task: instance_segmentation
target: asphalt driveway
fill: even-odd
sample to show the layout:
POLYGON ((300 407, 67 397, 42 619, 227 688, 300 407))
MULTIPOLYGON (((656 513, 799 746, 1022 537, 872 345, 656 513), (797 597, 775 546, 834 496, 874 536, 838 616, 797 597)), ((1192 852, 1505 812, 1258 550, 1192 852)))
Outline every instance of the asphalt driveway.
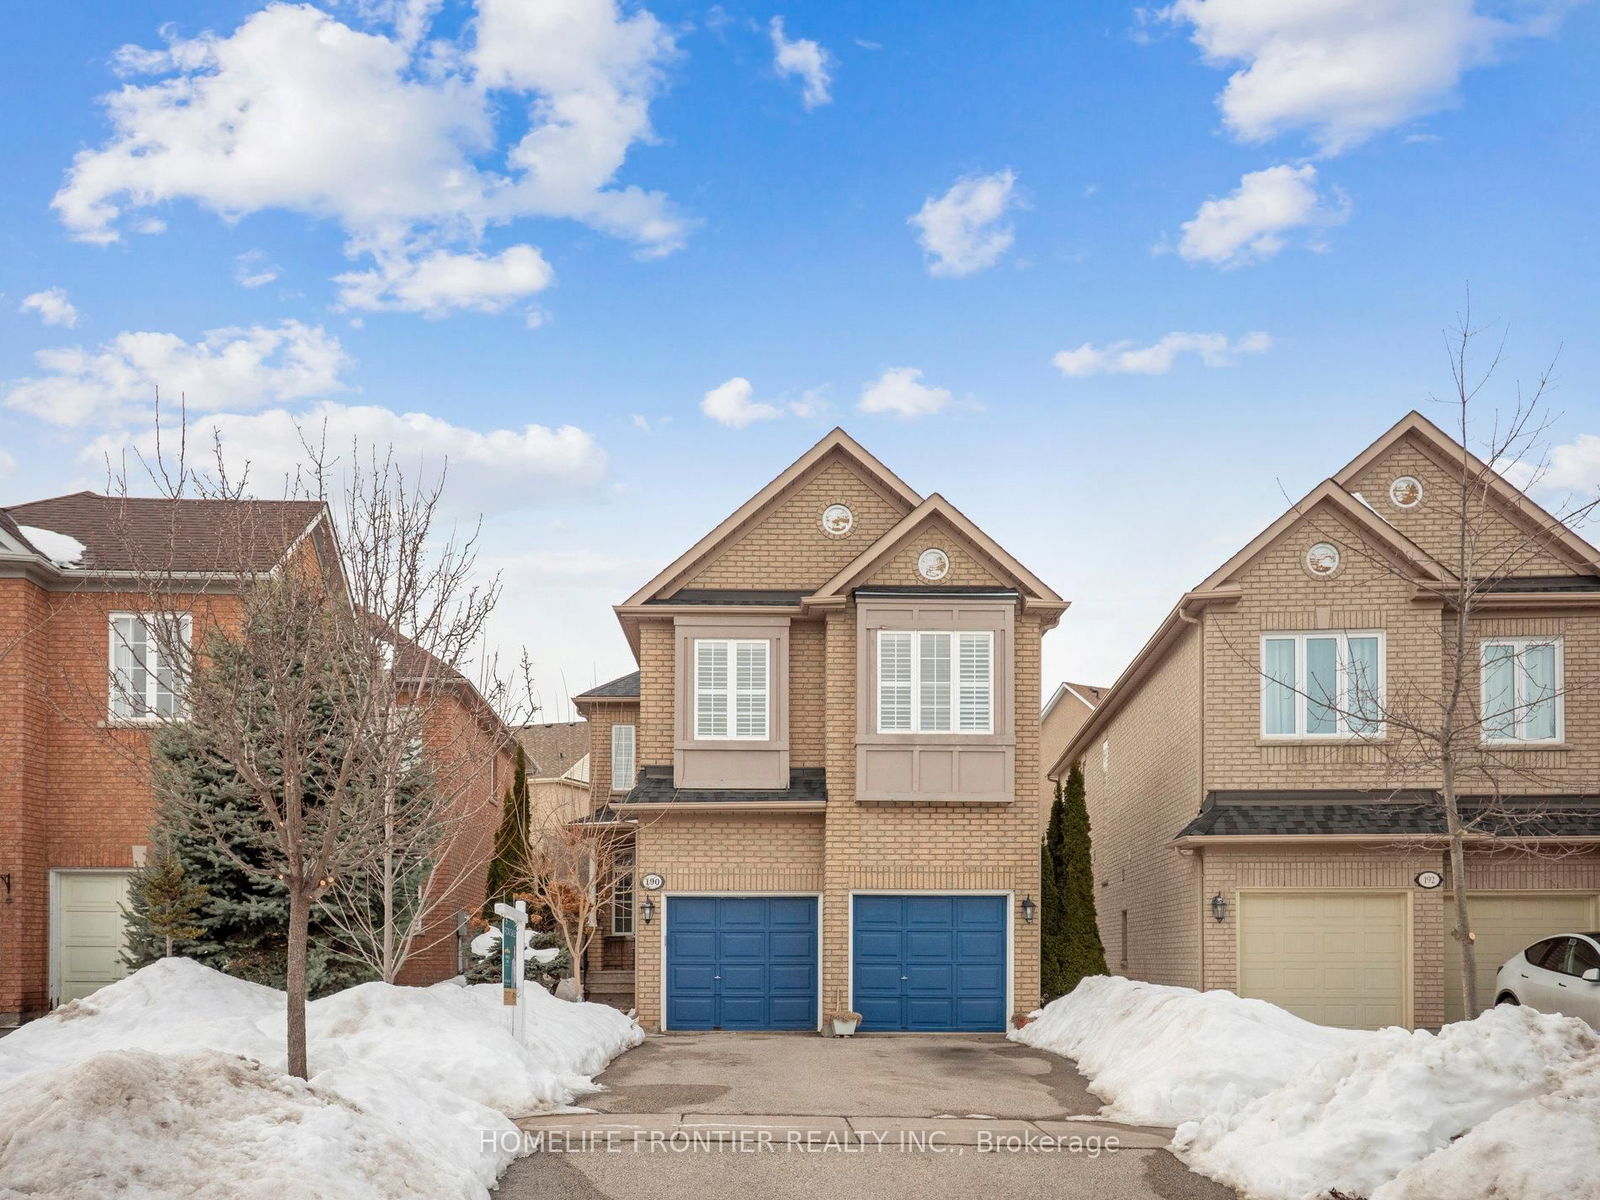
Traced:
POLYGON ((520 1122, 535 1152, 511 1165, 496 1194, 506 1200, 591 1200, 645 1195, 713 1200, 758 1195, 776 1200, 912 1197, 1027 1197, 1225 1200, 1234 1193, 1190 1173, 1163 1148, 1171 1133, 1081 1120, 1100 1108, 1069 1061, 992 1036, 933 1035, 832 1038, 791 1034, 710 1033, 656 1036, 617 1059, 599 1079, 608 1091, 582 1100, 595 1114, 533 1117, 520 1122))

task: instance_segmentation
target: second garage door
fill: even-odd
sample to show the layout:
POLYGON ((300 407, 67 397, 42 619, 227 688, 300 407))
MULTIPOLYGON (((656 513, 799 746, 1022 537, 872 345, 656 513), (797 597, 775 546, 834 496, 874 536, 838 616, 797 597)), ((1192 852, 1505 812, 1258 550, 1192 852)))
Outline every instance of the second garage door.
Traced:
POLYGON ((1306 1019, 1321 1024, 1357 1028, 1407 1024, 1407 966, 1409 947, 1406 898, 1403 893, 1261 891, 1239 893, 1239 995, 1270 1001, 1306 1019))
POLYGON ((861 1031, 1002 1032, 1006 1029, 1007 959, 1006 899, 991 895, 872 895, 853 897, 852 962, 853 1005, 862 1014, 861 1031))
MULTIPOLYGON (((1596 920, 1596 896, 1592 893, 1555 892, 1511 895, 1469 892, 1469 919, 1476 935, 1478 999, 1482 1009, 1494 1004, 1494 981, 1499 968, 1518 951, 1552 934, 1593 930, 1600 927, 1596 920)), ((1451 934, 1454 924, 1452 899, 1446 896, 1444 920, 1445 968, 1445 1021, 1459 1021, 1465 1016, 1460 983, 1460 951, 1458 942, 1451 934)))

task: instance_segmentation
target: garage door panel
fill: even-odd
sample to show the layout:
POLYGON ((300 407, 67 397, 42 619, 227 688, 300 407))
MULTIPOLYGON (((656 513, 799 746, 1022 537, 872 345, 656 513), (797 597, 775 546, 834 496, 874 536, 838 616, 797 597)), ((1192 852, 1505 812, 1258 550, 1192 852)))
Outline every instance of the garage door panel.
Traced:
POLYGON ((1239 994, 1264 999, 1317 1023, 1354 1027, 1373 1027, 1403 1023, 1406 1016, 1406 964, 1409 959, 1405 895, 1398 893, 1280 892, 1247 892, 1239 894, 1239 994))
POLYGON ((1002 896, 945 895, 863 896, 854 897, 852 941, 852 991, 854 1007, 863 1014, 862 1031, 999 1031, 1005 1028, 1007 942, 1006 903, 1002 896))
POLYGON ((666 912, 667 1027, 673 1029, 815 1029, 817 1025, 817 901, 812 897, 668 897, 666 912))
MULTIPOLYGON (((1483 1009, 1493 1005, 1495 976, 1505 962, 1526 947, 1553 934, 1586 931, 1600 927, 1596 893, 1568 891, 1505 895, 1491 892, 1469 893, 1469 916, 1476 936, 1478 999, 1483 1009)), ((1452 934, 1454 926, 1453 900, 1446 896, 1443 923, 1445 951, 1445 1022, 1459 1021, 1466 1016, 1460 983, 1460 946, 1452 934)))
POLYGON ((122 909, 126 900, 129 872, 77 872, 65 871, 56 875, 56 902, 55 923, 58 1000, 63 1003, 86 996, 106 984, 124 977, 128 969, 122 958, 125 947, 125 919, 122 909))

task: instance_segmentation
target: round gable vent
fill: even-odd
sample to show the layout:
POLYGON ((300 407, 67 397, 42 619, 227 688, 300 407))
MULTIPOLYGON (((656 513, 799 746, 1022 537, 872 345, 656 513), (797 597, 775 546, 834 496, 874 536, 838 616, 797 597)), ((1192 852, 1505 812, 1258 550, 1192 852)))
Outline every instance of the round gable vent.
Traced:
POLYGON ((946 552, 937 548, 928 548, 923 551, 917 560, 917 569, 920 576, 930 582, 937 582, 946 578, 950 570, 950 560, 946 552))

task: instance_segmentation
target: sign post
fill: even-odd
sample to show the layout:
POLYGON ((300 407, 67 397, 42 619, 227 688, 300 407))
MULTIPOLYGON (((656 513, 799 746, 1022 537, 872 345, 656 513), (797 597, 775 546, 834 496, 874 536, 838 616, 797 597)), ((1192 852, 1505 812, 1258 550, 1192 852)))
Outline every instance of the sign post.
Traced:
POLYGON ((520 900, 513 906, 498 902, 494 905, 496 914, 501 918, 501 958, 503 1005, 511 1008, 511 1029, 514 1036, 520 1039, 522 1011, 521 997, 525 972, 523 932, 528 922, 526 903, 520 900))

